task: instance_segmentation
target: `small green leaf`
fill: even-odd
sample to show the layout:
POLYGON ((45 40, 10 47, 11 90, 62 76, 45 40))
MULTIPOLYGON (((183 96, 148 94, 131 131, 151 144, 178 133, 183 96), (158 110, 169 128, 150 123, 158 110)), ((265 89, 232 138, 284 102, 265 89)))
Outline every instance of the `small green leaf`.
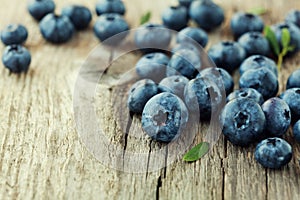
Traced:
POLYGON ((265 8, 261 7, 256 7, 251 9, 247 12, 255 15, 262 15, 267 13, 269 11, 265 8))
POLYGON ((145 13, 140 19, 140 25, 142 25, 148 22, 150 19, 152 15, 153 14, 149 11, 145 13))
POLYGON ((280 54, 280 45, 279 45, 277 40, 276 37, 276 36, 272 29, 268 26, 267 26, 264 28, 264 32, 265 36, 269 42, 274 52, 277 56, 280 54))
POLYGON ((191 150, 184 155, 183 160, 189 162, 195 161, 199 159, 205 155, 209 150, 209 143, 205 142, 201 142, 201 143, 192 148, 191 150))
POLYGON ((290 42, 291 37, 290 39, 290 34, 288 29, 286 28, 284 28, 283 30, 282 28, 281 41, 282 46, 285 50, 286 47, 286 50, 289 46, 290 42))

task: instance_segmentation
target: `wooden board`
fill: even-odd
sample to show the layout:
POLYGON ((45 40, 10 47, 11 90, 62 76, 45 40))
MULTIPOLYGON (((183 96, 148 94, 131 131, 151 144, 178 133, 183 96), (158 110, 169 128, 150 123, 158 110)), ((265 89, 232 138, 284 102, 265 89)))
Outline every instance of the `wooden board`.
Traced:
MULTIPOLYGON (((267 170, 258 165, 254 160, 253 147, 243 149, 232 145, 221 137, 210 153, 200 160, 193 163, 185 163, 179 159, 166 167, 156 171, 134 174, 113 169, 100 162, 89 152, 76 131, 76 127, 73 108, 73 92, 76 78, 80 68, 89 54, 99 43, 92 31, 92 26, 86 31, 77 33, 71 41, 62 45, 53 45, 44 41, 39 32, 38 25, 29 15, 26 10, 26 1, 8 0, 2 0, 0 10, 0 29, 12 22, 25 24, 29 31, 29 37, 26 43, 32 54, 32 62, 30 70, 27 75, 11 75, 2 66, 0 70, 0 103, 1 107, 0 120, 0 199, 300 199, 300 187, 298 178, 300 173, 300 167, 298 163, 300 146, 292 140, 290 130, 285 138, 293 145, 294 156, 291 162, 281 170, 267 170)), ((126 98, 119 95, 122 91, 110 89, 104 85, 98 87, 96 98, 97 112, 112 144, 124 145, 124 156, 129 152, 138 150, 149 154, 149 160, 145 163, 165 162, 150 156, 152 151, 163 147, 146 138, 137 140, 137 136, 142 133, 138 116, 133 118, 130 126, 115 118, 116 114, 114 104, 124 108, 126 98), (121 130, 125 128, 128 134, 125 141, 121 130)), ((255 0, 249 1, 231 0, 223 1, 217 1, 225 10, 227 19, 223 26, 210 34, 210 41, 207 48, 221 39, 233 39, 227 27, 231 15, 238 10, 246 10, 259 6, 270 8, 270 12, 262 17, 267 24, 282 21, 286 12, 293 8, 300 8, 300 2, 292 0, 273 0, 265 1, 255 0)), ((138 26, 140 16, 150 9, 153 13, 153 22, 160 22, 160 14, 165 7, 177 1, 166 1, 155 0, 151 1, 125 0, 128 11, 125 17, 133 28, 138 26)), ((300 67, 300 54, 285 62, 279 79, 281 86, 279 91, 283 91, 288 75, 295 69, 300 67)), ((194 128, 199 133, 192 143, 195 144, 201 141, 204 133, 208 128, 205 123, 194 128)), ((67 1, 56 1, 58 14, 63 6, 73 3, 83 4, 81 0, 69 0, 67 1)), ((138 57, 135 55, 125 59, 126 64, 133 66, 138 57)), ((85 5, 94 10, 95 1, 84 1, 85 5)), ((112 152, 110 157, 117 156, 112 152)), ((238 80, 238 72, 234 78, 238 80)), ((0 45, 3 53, 4 46, 0 45)))

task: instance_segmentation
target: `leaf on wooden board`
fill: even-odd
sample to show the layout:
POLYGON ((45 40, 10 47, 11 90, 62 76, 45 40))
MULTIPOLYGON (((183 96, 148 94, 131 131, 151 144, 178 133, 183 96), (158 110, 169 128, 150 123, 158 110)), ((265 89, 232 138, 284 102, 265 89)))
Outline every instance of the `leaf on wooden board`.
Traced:
POLYGON ((254 7, 256 8, 252 8, 247 12, 255 15, 263 15, 267 13, 269 11, 265 8, 261 7, 254 7))
POLYGON ((280 45, 279 45, 275 34, 272 29, 268 26, 267 26, 264 28, 264 32, 265 36, 269 42, 274 52, 277 56, 280 54, 280 45))
POLYGON ((197 160, 204 156, 209 150, 209 143, 205 142, 201 142, 201 143, 197 145, 190 150, 184 155, 183 160, 188 162, 192 162, 197 160))
POLYGON ((142 25, 146 23, 151 19, 152 13, 149 11, 145 13, 140 19, 140 25, 142 25))

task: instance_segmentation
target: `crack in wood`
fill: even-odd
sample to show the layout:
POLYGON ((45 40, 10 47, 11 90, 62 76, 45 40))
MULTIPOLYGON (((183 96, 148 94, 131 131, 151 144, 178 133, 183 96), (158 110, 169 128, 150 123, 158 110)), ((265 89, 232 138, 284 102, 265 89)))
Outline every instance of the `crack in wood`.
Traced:
POLYGON ((152 140, 150 140, 149 147, 148 157, 147 160, 146 175, 146 181, 148 177, 149 164, 151 155, 151 150, 152 150, 151 146, 152 144, 152 140))
POLYGON ((157 181, 156 192, 156 200, 159 200, 160 197, 159 196, 160 192, 159 194, 159 191, 162 186, 162 184, 161 175, 160 175, 157 181))
POLYGON ((268 200, 268 169, 265 169, 265 175, 266 179, 265 186, 266 188, 265 199, 268 200))
POLYGON ((225 198, 225 177, 226 175, 225 170, 225 166, 224 161, 227 157, 227 141, 228 140, 224 139, 224 158, 221 159, 222 175, 222 200, 226 199, 225 198))

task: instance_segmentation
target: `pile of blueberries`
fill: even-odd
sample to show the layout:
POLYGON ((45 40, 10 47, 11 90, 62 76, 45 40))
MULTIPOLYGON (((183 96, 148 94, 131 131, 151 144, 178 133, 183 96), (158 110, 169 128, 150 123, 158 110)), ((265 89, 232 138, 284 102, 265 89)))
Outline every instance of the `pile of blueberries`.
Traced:
MULTIPOLYGON (((127 104, 130 111, 142 116, 141 121, 143 130, 154 140, 161 142, 173 142, 186 127, 189 120, 194 113, 198 113, 200 121, 207 121, 217 115, 224 135, 232 144, 245 147, 257 142, 255 153, 255 159, 263 166, 269 168, 279 168, 287 164, 292 158, 292 146, 282 138, 292 124, 294 137, 300 143, 300 68, 289 76, 286 86, 286 91, 276 97, 279 90, 278 76, 280 75, 276 63, 272 60, 275 56, 270 45, 263 32, 265 26, 261 16, 245 12, 236 12, 231 19, 230 27, 234 37, 235 41, 222 41, 210 47, 207 52, 208 56, 213 60, 217 67, 203 66, 198 45, 205 47, 208 41, 207 33, 221 25, 224 20, 224 11, 211 0, 179 0, 179 5, 167 8, 162 15, 163 25, 147 23, 135 32, 135 43, 145 54, 136 64, 135 69, 141 80, 137 81, 129 90, 127 104), (168 48, 171 38, 170 29, 179 31, 176 37, 177 44, 169 53, 156 50, 168 48), (239 89, 234 91, 234 82, 231 74, 237 70, 240 72, 239 89), (193 20, 199 27, 188 27, 189 20, 193 20), (222 99, 226 98, 226 105, 222 105, 222 99), (149 48, 154 46, 158 49, 149 48)), ((295 47, 293 51, 289 53, 287 57, 293 57, 300 49, 300 11, 292 10, 287 15, 285 21, 271 26, 280 45, 282 29, 288 29, 291 39, 289 44, 295 47)))
MULTIPOLYGON (((70 40, 74 34, 76 29, 78 31, 86 29, 89 25, 92 19, 92 13, 87 7, 79 5, 70 5, 63 8, 60 15, 54 13, 56 6, 54 0, 29 0, 27 9, 29 13, 39 24, 40 31, 44 39, 54 44, 59 44, 64 43, 70 40)), ((3 54, 2 59, 4 66, 9 69, 10 72, 15 73, 27 72, 31 61, 31 53, 23 45, 28 36, 28 32, 25 26, 18 24, 11 24, 1 31, 1 40, 7 46, 3 54)), ((125 7, 122 1, 118 0, 99 0, 96 5, 95 13, 99 16, 94 26, 94 34, 102 41, 118 33, 129 29, 129 26, 122 16, 125 12, 125 7)))
MULTIPOLYGON (((263 20, 257 15, 245 12, 235 13, 231 19, 230 27, 235 41, 222 41, 210 47, 207 53, 218 68, 203 65, 201 46, 205 48, 209 39, 207 32, 211 31, 219 27, 224 21, 224 10, 211 0, 178 0, 179 5, 166 8, 162 14, 162 24, 146 23, 135 31, 134 43, 144 54, 136 64, 136 74, 141 78, 129 90, 127 104, 130 112, 142 115, 141 123, 144 131, 154 140, 167 143, 175 140, 183 131, 192 117, 196 113, 200 121, 209 121, 213 116, 217 116, 222 127, 222 132, 232 144, 245 147, 258 141, 255 153, 255 159, 266 168, 279 168, 289 162, 292 157, 292 147, 282 138, 292 124, 295 139, 300 143, 300 69, 295 71, 289 76, 286 86, 286 91, 276 97, 279 89, 278 77, 279 73, 276 63, 271 59, 275 57, 269 42, 263 34, 264 26, 263 20), (172 30, 179 31, 176 37, 177 45, 169 52, 161 50, 169 47, 172 37, 172 30), (237 70, 240 72, 239 89, 233 92, 234 82, 231 74, 237 70), (196 23, 197 27, 188 27, 190 20, 196 23), (226 105, 222 104, 226 100, 226 105)), ((55 4, 52 0, 31 0, 28 5, 28 11, 39 23, 41 34, 47 41, 57 44, 64 43, 70 40, 75 31, 86 29, 91 21, 92 15, 89 9, 83 6, 74 5, 63 8, 60 15, 54 14, 55 4)), ((129 26, 123 17, 126 11, 124 4, 121 0, 99 0, 96 6, 96 13, 98 17, 94 25, 94 32, 100 41, 105 41, 115 35, 120 35, 106 45, 119 45, 127 35, 129 26)), ((1 32, 1 39, 7 47, 2 58, 4 65, 12 72, 18 73, 23 71, 27 72, 31 59, 30 54, 26 48, 22 46, 28 35, 26 28, 21 25, 10 25, 1 32)), ((279 43, 281 43, 282 30, 287 29, 290 34, 290 45, 296 48, 286 56, 291 57, 300 50, 300 11, 293 10, 288 13, 284 22, 271 26, 279 43)))

